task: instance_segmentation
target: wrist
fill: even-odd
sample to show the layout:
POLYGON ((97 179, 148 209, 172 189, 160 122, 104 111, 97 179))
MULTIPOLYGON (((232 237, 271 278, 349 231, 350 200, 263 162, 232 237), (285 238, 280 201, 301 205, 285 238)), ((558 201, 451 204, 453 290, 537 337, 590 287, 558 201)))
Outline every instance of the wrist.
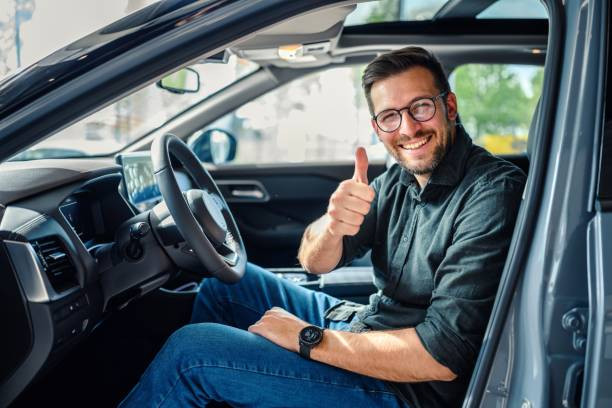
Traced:
POLYGON ((321 234, 320 238, 327 244, 341 244, 344 235, 333 232, 331 227, 332 223, 332 218, 326 213, 324 221, 324 227, 321 234))

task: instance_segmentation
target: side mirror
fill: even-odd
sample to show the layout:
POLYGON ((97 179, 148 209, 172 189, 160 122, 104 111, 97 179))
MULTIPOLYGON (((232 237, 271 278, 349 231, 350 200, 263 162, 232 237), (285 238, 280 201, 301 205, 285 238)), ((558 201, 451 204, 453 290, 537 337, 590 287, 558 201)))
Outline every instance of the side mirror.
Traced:
POLYGON ((215 128, 197 132, 189 139, 188 144, 197 157, 203 162, 218 164, 230 162, 234 159, 236 154, 237 142, 234 136, 224 130, 215 128))
POLYGON ((170 92, 178 94, 191 93, 197 93, 200 88, 200 80, 199 73, 195 70, 191 68, 183 68, 163 78, 156 83, 157 86, 170 92))

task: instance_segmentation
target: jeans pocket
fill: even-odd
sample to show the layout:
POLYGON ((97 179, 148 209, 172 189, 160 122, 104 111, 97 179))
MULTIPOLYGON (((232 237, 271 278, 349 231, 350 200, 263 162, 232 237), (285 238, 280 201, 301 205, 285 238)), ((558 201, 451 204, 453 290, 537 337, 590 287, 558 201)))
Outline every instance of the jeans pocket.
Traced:
POLYGON ((350 322, 354 315, 365 306, 352 302, 346 301, 342 301, 326 310, 325 315, 325 319, 335 322, 350 322))

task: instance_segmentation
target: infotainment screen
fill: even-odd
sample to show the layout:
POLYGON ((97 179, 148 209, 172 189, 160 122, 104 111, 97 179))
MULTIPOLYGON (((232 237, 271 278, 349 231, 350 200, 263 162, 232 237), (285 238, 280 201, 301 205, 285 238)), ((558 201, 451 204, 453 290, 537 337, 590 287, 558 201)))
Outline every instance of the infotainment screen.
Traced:
POLYGON ((125 192, 129 201, 140 211, 145 211, 151 208, 161 200, 161 194, 154 176, 152 163, 149 152, 133 152, 135 153, 122 154, 118 156, 117 161, 122 165, 123 171, 123 180, 125 192))

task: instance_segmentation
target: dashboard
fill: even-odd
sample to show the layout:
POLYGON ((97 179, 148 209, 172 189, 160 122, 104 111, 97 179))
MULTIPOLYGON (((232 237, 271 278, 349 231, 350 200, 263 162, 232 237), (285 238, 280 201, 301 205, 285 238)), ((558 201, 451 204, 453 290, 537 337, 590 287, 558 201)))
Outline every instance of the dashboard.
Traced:
MULTIPOLYGON (((167 281, 176 268, 152 232, 139 242, 145 254, 137 259, 128 259, 123 251, 130 240, 130 227, 139 223, 148 223, 148 210, 161 200, 148 154, 137 153, 123 156, 119 160, 121 166, 111 159, 44 160, 25 162, 7 162, 0 165, 0 278, 0 309, 12 311, 3 328, 4 340, 12 346, 0 348, 0 406, 7 405, 41 370, 54 364, 100 323, 106 314, 167 281)), ((183 173, 177 176, 183 189, 191 187, 190 179, 183 173)))

